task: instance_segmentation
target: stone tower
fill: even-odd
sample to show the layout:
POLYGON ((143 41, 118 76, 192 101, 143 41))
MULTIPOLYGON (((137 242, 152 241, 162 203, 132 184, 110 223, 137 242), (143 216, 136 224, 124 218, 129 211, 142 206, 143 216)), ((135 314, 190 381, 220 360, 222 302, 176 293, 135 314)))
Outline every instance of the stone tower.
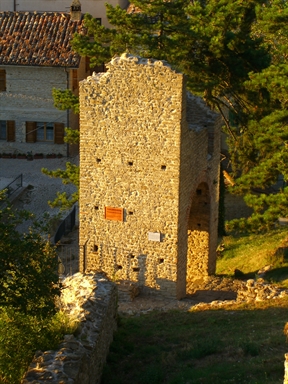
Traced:
POLYGON ((220 146, 220 118, 206 106, 202 100, 186 91, 184 74, 175 72, 166 62, 139 58, 126 53, 110 62, 106 73, 93 75, 80 83, 80 266, 80 270, 103 270, 111 279, 135 281, 144 291, 154 293, 159 292, 167 297, 182 298, 186 293, 186 287, 194 281, 215 272, 217 237, 220 146))

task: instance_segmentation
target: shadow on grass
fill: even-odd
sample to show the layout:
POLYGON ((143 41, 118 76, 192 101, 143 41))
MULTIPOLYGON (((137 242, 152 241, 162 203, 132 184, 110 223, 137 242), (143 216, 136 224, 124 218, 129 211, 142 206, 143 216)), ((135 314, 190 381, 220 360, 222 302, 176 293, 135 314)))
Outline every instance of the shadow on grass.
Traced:
POLYGON ((102 384, 125 384, 129 383, 146 384, 176 384, 246 383, 277 384, 283 383, 284 367, 284 354, 288 349, 283 331, 284 326, 288 318, 287 311, 288 299, 270 301, 251 306, 246 305, 228 310, 214 310, 187 312, 170 311, 166 313, 158 312, 136 317, 126 317, 120 318, 120 325, 110 349, 106 365, 103 373, 102 384))
POLYGON ((266 279, 271 282, 281 283, 282 282, 288 279, 288 266, 282 266, 284 267, 280 267, 273 269, 265 274, 265 279, 266 279))
MULTIPOLYGON (((243 281, 247 281, 249 279, 257 279, 258 277, 262 277, 263 279, 269 283, 278 283, 280 284, 288 279, 288 265, 282 265, 284 266, 273 268, 273 266, 272 265, 272 269, 264 274, 259 276, 258 274, 258 270, 251 272, 247 273, 243 273, 240 278, 237 275, 237 278, 243 280, 243 281)), ((285 287, 286 289, 286 284, 285 287)))
POLYGON ((226 300, 236 300, 237 296, 237 293, 232 291, 226 291, 218 290, 220 291, 214 290, 198 290, 193 294, 189 294, 185 297, 190 300, 194 300, 200 302, 211 303, 212 301, 219 300, 223 301, 226 300))
MULTIPOLYGON (((285 265, 285 266, 274 268, 262 275, 258 275, 259 270, 251 271, 252 272, 237 274, 236 272, 233 276, 226 274, 217 274, 218 277, 223 277, 230 278, 232 277, 238 280, 241 280, 245 282, 249 279, 254 279, 254 280, 260 277, 261 277, 268 283, 277 283, 281 285, 282 282, 286 282, 287 279, 288 281, 288 266, 285 265)), ((282 288, 288 288, 288 282, 282 286, 284 287, 282 288)))

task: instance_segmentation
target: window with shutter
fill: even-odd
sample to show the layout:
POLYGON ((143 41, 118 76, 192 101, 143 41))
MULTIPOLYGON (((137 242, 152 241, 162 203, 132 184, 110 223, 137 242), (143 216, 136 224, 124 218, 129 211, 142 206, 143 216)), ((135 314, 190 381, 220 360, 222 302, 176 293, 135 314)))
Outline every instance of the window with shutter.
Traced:
POLYGON ((14 142, 15 140, 15 121, 7 121, 7 141, 10 142, 14 142))
POLYGON ((26 122, 26 142, 31 143, 32 143, 36 142, 37 132, 37 126, 36 122, 26 122))
POLYGON ((64 144, 64 123, 58 123, 34 122, 26 122, 26 142, 32 143, 37 142, 45 141, 46 142, 53 142, 57 144, 64 144))
POLYGON ((0 92, 6 91, 6 71, 2 69, 0 69, 0 92))
POLYGON ((64 124, 62 123, 55 123, 54 126, 54 143, 57 144, 64 144, 64 124))
POLYGON ((0 140, 6 140, 9 142, 14 142, 15 140, 15 121, 10 121, 0 120, 0 140))

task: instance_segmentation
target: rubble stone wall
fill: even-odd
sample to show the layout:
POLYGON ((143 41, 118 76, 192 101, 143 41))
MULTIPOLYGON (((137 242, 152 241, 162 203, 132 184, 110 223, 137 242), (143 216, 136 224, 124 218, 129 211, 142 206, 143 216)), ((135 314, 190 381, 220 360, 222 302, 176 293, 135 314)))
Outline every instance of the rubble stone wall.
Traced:
POLYGON ((79 322, 79 326, 75 335, 66 335, 58 350, 54 351, 38 351, 22 381, 22 384, 44 383, 59 384, 99 384, 101 380, 102 371, 109 349, 110 344, 113 339, 113 334, 117 326, 116 322, 117 314, 117 290, 115 285, 99 274, 85 274, 78 273, 64 280, 61 298, 61 309, 69 315, 70 319, 79 322))
POLYGON ((284 366, 284 379, 283 384, 288 384, 288 353, 286 353, 284 357, 285 357, 284 366))
POLYGON ((186 294, 188 237, 189 230, 192 237, 204 237, 198 242, 202 252, 194 252, 191 276, 212 274, 215 269, 217 236, 220 129, 220 121, 217 115, 210 111, 200 98, 193 96, 186 91, 184 75, 176 72, 166 62, 146 59, 125 54, 109 62, 107 72, 89 77, 80 84, 80 270, 102 270, 112 279, 136 282, 146 292, 160 292, 165 296, 181 298, 186 294), (205 227, 195 230, 190 225, 191 208, 198 186, 205 183, 208 212, 200 213, 208 223, 205 227), (109 216, 108 211, 112 208, 116 216, 109 216))

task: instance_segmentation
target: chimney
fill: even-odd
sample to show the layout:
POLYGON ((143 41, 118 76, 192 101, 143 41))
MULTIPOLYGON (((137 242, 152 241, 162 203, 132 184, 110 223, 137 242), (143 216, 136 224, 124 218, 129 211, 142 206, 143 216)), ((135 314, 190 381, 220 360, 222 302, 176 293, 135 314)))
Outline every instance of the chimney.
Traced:
POLYGON ((70 10, 71 20, 76 21, 80 21, 81 19, 81 4, 79 0, 73 0, 72 4, 71 5, 70 10))

